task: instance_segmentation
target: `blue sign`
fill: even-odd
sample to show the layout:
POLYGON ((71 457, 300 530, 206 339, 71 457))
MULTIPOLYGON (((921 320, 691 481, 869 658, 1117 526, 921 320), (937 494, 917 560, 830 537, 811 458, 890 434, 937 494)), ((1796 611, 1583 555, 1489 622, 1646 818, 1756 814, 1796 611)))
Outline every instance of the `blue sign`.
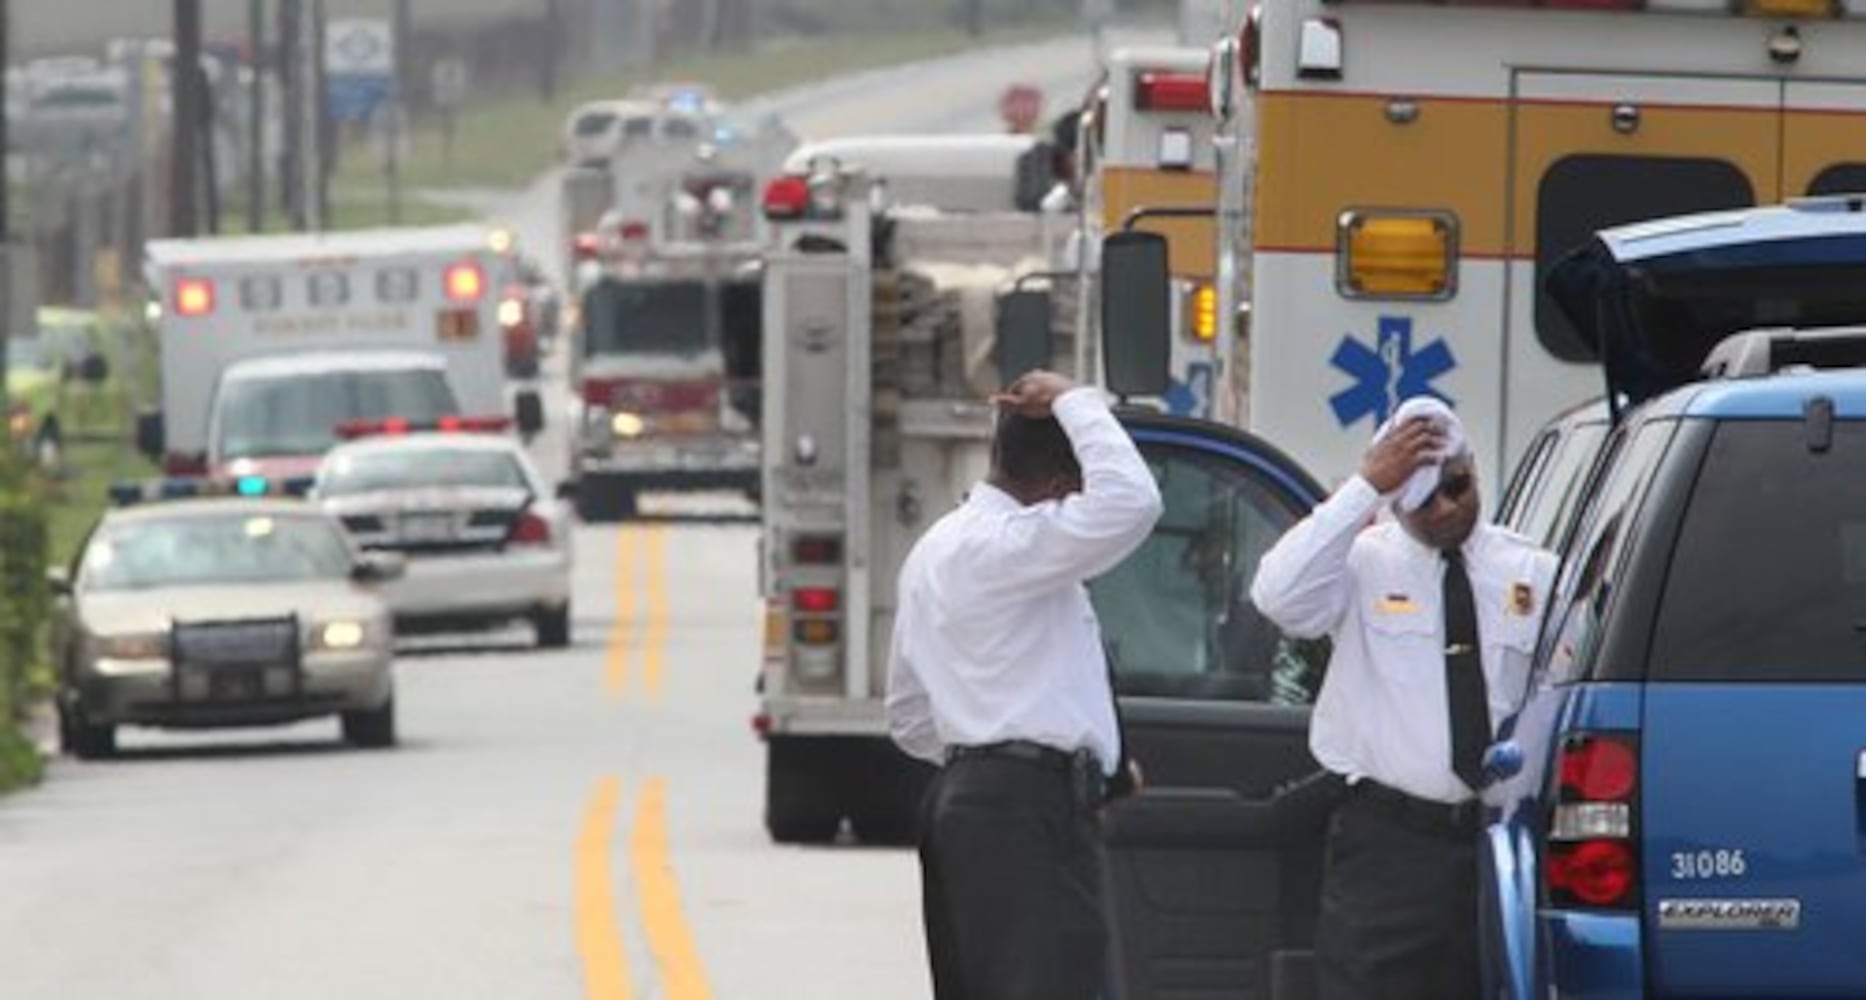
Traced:
POLYGON ((332 74, 326 76, 326 100, 327 114, 332 120, 342 122, 365 122, 395 97, 395 80, 390 74, 332 74))
POLYGON ((1375 427, 1384 422, 1401 401, 1419 395, 1431 395, 1451 404, 1451 400, 1433 386, 1434 381, 1457 367, 1449 346, 1440 338, 1415 349, 1413 341, 1413 320, 1409 317, 1383 317, 1379 318, 1376 341, 1372 347, 1350 335, 1344 336, 1330 359, 1332 365, 1354 379, 1352 386, 1330 397, 1330 404, 1339 423, 1345 428, 1364 418, 1370 418, 1375 427))

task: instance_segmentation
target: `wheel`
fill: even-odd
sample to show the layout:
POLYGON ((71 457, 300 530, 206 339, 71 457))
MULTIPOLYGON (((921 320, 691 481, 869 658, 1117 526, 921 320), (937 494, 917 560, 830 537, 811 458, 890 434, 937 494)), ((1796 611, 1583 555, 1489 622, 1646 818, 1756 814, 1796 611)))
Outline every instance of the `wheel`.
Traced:
POLYGON ((765 821, 768 832, 775 842, 786 844, 820 844, 832 841, 840 829, 842 814, 831 769, 834 761, 833 748, 825 741, 776 736, 768 741, 765 821))
POLYGON ((570 606, 566 604, 556 608, 541 609, 533 615, 533 623, 537 639, 539 648, 558 649, 569 647, 571 640, 571 629, 570 606))
POLYGON ((346 711, 341 715, 341 726, 344 739, 355 746, 366 748, 383 748, 393 746, 397 742, 394 698, 390 697, 380 708, 372 710, 346 711))
POLYGON ((58 711, 61 748, 79 759, 92 760, 108 758, 116 753, 116 726, 91 722, 78 702, 65 703, 61 701, 58 711))

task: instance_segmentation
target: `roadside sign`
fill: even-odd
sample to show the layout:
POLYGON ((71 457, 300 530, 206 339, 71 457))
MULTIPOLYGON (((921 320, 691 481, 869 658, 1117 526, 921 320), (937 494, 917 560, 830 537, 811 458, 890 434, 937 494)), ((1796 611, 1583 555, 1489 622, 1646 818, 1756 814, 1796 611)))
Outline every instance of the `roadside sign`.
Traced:
POLYGON ((456 107, 464 100, 468 84, 467 64, 457 57, 447 57, 436 61, 432 68, 430 82, 433 102, 440 107, 449 108, 456 107))
POLYGON ((396 63, 392 23, 385 19, 352 18, 331 20, 327 23, 324 56, 328 113, 335 121, 366 122, 381 107, 395 97, 396 63))

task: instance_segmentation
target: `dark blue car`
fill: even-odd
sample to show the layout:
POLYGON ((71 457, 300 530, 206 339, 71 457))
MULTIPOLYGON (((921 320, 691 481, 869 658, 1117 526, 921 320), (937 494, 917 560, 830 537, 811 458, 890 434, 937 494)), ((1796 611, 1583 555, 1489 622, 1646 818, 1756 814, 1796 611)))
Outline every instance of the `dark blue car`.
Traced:
POLYGON ((1501 779, 1488 796, 1501 815, 1488 831, 1484 925, 1490 995, 1522 997, 1866 997, 1866 768, 1866 369, 1813 371, 1866 363, 1858 324, 1866 321, 1866 201, 1842 198, 1610 230, 1555 270, 1550 292, 1605 359, 1612 424, 1577 504, 1548 535, 1561 541, 1563 562, 1522 709, 1490 758, 1501 779), (1698 382, 1707 354, 1722 340, 1723 377, 1698 382))

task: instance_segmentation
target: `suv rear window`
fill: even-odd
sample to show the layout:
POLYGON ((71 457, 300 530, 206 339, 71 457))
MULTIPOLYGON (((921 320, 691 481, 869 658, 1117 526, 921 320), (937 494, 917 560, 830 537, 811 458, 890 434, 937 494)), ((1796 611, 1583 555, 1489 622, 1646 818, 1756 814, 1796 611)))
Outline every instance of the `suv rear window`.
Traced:
POLYGON ((1651 648, 1649 675, 1654 680, 1742 682, 1866 682, 1866 476, 1866 424, 1835 423, 1831 449, 1811 450, 1801 421, 1735 421, 1718 426, 1689 501, 1664 590, 1651 648))

